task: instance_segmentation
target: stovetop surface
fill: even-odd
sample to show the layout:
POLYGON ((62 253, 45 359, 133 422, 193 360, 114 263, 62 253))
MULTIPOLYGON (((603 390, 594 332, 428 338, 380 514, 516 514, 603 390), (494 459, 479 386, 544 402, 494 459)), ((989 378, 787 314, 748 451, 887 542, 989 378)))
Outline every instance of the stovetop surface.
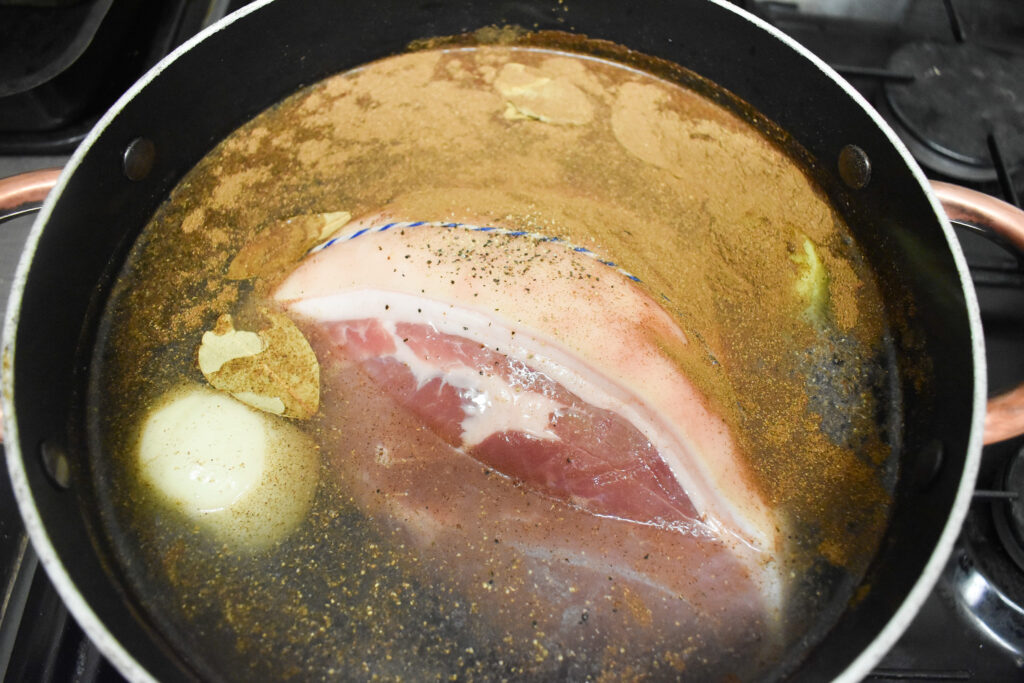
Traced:
MULTIPOLYGON (((0 591, 0 626, 17 618, 18 627, 0 629, 0 680, 37 680, 115 681, 121 678, 86 639, 64 609, 26 543, 6 476, 0 477, 0 591)), ((904 43, 923 40, 956 41, 944 0, 891 0, 766 2, 755 0, 737 3, 775 24, 846 74, 867 99, 877 106, 884 100, 889 56, 904 43)), ((1005 498, 976 498, 967 525, 971 535, 962 537, 948 571, 907 632, 868 679, 886 681, 925 680, 1024 680, 1024 657, 1007 649, 965 616, 954 594, 952 575, 976 562, 972 554, 981 546, 999 555, 992 522, 1005 498)), ((991 394, 998 393, 1024 381, 1024 274, 1011 256, 970 232, 957 233, 970 264, 983 317, 991 394)), ((960 36, 990 48, 1024 54, 1024 5, 1014 0, 954 0, 960 36)), ((31 225, 31 218, 20 218, 0 225, 0 317, 5 309, 16 264, 31 225)), ((978 489, 998 489, 1004 461, 1024 449, 1024 437, 986 448, 978 489)), ((0 178, 22 171, 63 165, 66 155, 0 155, 0 178)), ((1010 186, 1024 197, 1024 160, 1010 160, 1010 186)), ((1006 186, 996 178, 966 183, 988 193, 1005 196, 1006 186)), ((246 2, 210 2, 221 12, 246 2)), ((932 168, 929 177, 956 180, 932 168)))

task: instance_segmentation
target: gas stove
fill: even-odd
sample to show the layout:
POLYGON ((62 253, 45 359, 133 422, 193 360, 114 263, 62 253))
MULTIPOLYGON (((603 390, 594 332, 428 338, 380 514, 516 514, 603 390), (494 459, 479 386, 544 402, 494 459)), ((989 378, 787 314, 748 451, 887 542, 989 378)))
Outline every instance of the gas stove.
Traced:
MULTIPOLYGON (((1024 194, 1024 5, 1017 0, 748 0, 735 2, 793 37, 843 74, 890 123, 931 178, 965 185, 1016 204, 1024 194)), ((974 502, 947 568, 916 620, 868 679, 876 681, 1024 680, 1024 437, 986 447, 974 502)), ((80 41, 84 30, 117 44, 92 56, 80 72, 99 81, 73 89, 65 82, 43 82, 41 90, 23 98, 14 113, 4 114, 4 69, 0 66, 0 176, 62 164, 100 113, 147 67, 190 35, 247 1, 142 3, 129 0, 0 0, 0 26, 8 9, 47 16, 55 26, 50 42, 40 39, 31 61, 38 74, 72 50, 57 50, 51 41, 80 41), (105 29, 54 18, 73 10, 81 23, 91 12, 117 18, 117 25, 105 29), (44 119, 32 119, 25 109, 57 101, 44 119)), ((0 673, 3 681, 116 681, 121 679, 72 620, 35 560, 4 475, 0 480, 0 673)), ((987 237, 964 226, 955 226, 969 264, 982 312, 990 389, 994 396, 1024 381, 1024 263, 987 237)), ((32 220, 21 217, 0 226, 0 314, 4 306, 17 260, 32 220)), ((35 30, 46 31, 46 22, 36 22, 35 30)))

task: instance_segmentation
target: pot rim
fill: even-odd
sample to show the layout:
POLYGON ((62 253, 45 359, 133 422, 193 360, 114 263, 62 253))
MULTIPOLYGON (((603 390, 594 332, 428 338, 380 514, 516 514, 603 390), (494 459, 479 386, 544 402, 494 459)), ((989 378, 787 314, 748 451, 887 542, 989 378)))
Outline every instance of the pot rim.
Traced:
MULTIPOLYGON (((22 296, 39 239, 67 183, 99 137, 127 104, 177 59, 203 41, 276 0, 257 0, 216 22, 177 47, 132 85, 98 121, 85 139, 75 151, 43 205, 31 229, 14 278, 4 322, 2 344, 3 375, 0 396, 2 402, 7 465, 15 496, 30 540, 53 585, 84 632, 124 677, 131 681, 148 682, 156 680, 112 634, 75 585, 59 557, 35 504, 20 446, 16 413, 12 365, 22 296)), ((895 613, 873 639, 835 680, 854 683, 864 678, 899 639, 928 597, 946 564, 970 504, 981 458, 987 387, 986 366, 980 310, 963 251, 931 186, 903 143, 864 98, 851 85, 816 55, 774 26, 724 0, 706 0, 722 9, 732 12, 791 48, 842 89, 868 116, 896 150, 923 191, 941 227, 960 279, 971 333, 974 380, 970 430, 964 469, 949 517, 925 567, 895 613)))

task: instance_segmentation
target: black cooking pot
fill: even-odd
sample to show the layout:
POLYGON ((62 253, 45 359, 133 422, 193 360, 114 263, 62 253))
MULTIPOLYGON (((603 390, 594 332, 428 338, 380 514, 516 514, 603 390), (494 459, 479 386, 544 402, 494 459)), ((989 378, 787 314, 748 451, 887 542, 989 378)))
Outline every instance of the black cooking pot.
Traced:
POLYGON ((3 353, 7 454, 16 493, 37 553, 71 611, 104 654, 129 678, 182 679, 201 675, 161 637, 159 626, 120 588, 106 555, 99 549, 92 492, 79 464, 85 462, 82 396, 99 313, 132 242, 181 177, 223 137, 258 112, 297 89, 333 73, 403 50, 415 39, 468 32, 489 25, 513 24, 532 29, 578 32, 682 65, 734 93, 784 130, 807 152, 814 174, 846 218, 879 277, 899 352, 891 365, 894 409, 901 419, 891 438, 901 466, 888 532, 857 596, 818 639, 797 645, 771 675, 799 680, 860 679, 879 660, 913 617, 941 570, 967 507, 980 455, 986 390, 978 310, 957 243, 924 178, 903 147, 860 96, 819 61, 783 35, 725 3, 706 0, 650 0, 639 4, 598 0, 569 4, 553 1, 386 0, 372 3, 266 1, 247 7, 179 49, 134 86, 100 122, 69 163, 39 216, 18 274, 6 323, 3 353), (61 477, 66 462, 71 480, 61 477))

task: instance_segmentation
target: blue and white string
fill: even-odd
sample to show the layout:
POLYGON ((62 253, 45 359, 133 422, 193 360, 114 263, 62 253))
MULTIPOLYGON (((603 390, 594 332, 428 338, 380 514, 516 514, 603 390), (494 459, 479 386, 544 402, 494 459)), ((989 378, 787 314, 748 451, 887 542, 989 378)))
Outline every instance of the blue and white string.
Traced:
POLYGON ((639 278, 622 268, 612 261, 603 259, 597 254, 585 247, 573 245, 565 242, 560 238, 521 230, 513 230, 492 226, 478 226, 456 222, 430 221, 405 221, 388 223, 383 225, 363 228, 347 235, 338 236, 310 249, 307 255, 311 255, 339 243, 350 241, 365 234, 380 233, 394 228, 403 229, 422 227, 459 228, 476 232, 490 233, 513 237, 526 237, 539 242, 549 242, 561 244, 575 252, 586 255, 606 266, 613 268, 618 272, 634 282, 642 282, 639 278))

